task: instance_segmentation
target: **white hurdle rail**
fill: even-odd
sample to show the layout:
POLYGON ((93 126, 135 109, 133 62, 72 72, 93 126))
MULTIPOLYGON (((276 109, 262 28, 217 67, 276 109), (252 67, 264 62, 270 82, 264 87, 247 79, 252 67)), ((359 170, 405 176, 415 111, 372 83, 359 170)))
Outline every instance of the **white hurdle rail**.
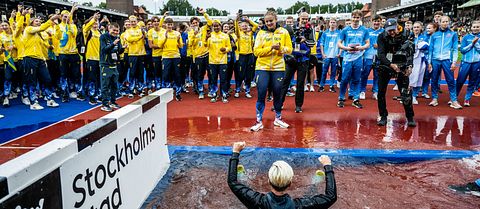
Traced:
POLYGON ((161 89, 103 117, 14 159, 0 165, 0 209, 46 208, 50 209, 99 208, 139 208, 158 182, 168 170, 170 162, 166 141, 167 125, 167 103, 173 100, 173 89, 161 89))

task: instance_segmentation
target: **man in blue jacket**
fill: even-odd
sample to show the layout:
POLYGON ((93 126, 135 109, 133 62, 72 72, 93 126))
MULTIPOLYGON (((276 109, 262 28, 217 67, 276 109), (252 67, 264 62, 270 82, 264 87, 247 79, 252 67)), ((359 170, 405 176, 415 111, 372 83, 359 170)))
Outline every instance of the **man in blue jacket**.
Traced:
POLYGON ((433 99, 428 106, 438 106, 438 94, 439 86, 438 84, 442 70, 443 70, 450 94, 450 99, 449 106, 455 109, 460 109, 463 107, 458 103, 454 75, 454 71, 456 68, 456 64, 458 57, 458 38, 457 33, 453 31, 449 28, 450 20, 449 16, 442 16, 440 19, 440 29, 432 35, 429 50, 429 60, 430 62, 429 69, 432 73, 432 97, 433 99))
POLYGON ((317 53, 321 54, 324 63, 322 72, 321 76, 320 87, 320 91, 322 91, 326 82, 326 77, 329 67, 331 71, 330 76, 330 92, 336 92, 334 87, 336 82, 335 81, 336 72, 338 60, 340 56, 340 52, 339 48, 336 43, 338 42, 340 36, 340 32, 337 28, 337 22, 335 18, 331 18, 329 21, 329 27, 322 35, 317 44, 317 53))
POLYGON ((464 106, 469 108, 470 104, 470 100, 474 91, 478 80, 478 76, 480 72, 480 43, 478 42, 479 38, 480 26, 480 21, 474 21, 471 28, 472 32, 464 37, 461 44, 460 51, 463 55, 459 73, 458 76, 456 85, 456 91, 457 95, 460 93, 461 89, 464 84, 468 75, 469 81, 467 89, 465 96, 464 106))
POLYGON ((119 31, 119 26, 116 22, 108 26, 109 32, 104 34, 100 36, 100 68, 102 104, 101 110, 109 112, 120 107, 116 102, 116 93, 118 89, 118 78, 119 74, 117 68, 118 63, 119 65, 119 56, 124 50, 120 42, 119 31))
POLYGON ((364 57, 364 66, 363 70, 361 74, 360 87, 360 94, 359 98, 362 100, 366 99, 366 95, 365 95, 368 78, 373 67, 374 74, 372 92, 373 90, 373 97, 376 101, 378 93, 378 74, 377 70, 378 70, 377 66, 379 66, 374 62, 377 62, 376 53, 377 55, 377 39, 379 35, 385 30, 379 26, 381 26, 381 17, 378 15, 374 15, 372 19, 373 23, 373 27, 368 29, 369 34, 370 46, 366 51, 364 57))
POLYGON ((369 34, 366 28, 359 24, 363 14, 360 10, 354 10, 352 13, 352 21, 351 26, 347 27, 341 32, 339 41, 337 45, 341 49, 346 51, 346 53, 343 60, 342 79, 340 87, 340 92, 337 106, 343 109, 345 100, 345 94, 347 89, 347 85, 351 84, 350 89, 354 100, 352 106, 359 108, 364 108, 359 101, 359 88, 361 72, 363 67, 363 57, 365 50, 370 47, 369 34))

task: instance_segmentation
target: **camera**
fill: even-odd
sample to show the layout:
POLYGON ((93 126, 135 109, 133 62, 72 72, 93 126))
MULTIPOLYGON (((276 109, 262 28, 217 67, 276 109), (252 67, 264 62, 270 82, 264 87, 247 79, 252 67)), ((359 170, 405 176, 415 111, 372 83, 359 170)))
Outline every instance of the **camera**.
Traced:
POLYGON ((243 9, 239 9, 238 11, 238 15, 241 16, 243 15, 243 9))

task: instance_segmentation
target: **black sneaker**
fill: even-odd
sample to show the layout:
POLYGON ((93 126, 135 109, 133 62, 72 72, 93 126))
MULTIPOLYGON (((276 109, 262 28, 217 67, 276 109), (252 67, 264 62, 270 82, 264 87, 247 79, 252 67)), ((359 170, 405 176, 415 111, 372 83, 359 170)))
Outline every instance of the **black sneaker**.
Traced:
POLYGON ((331 86, 329 90, 331 92, 335 93, 336 91, 334 86, 331 86))
POLYGON ((267 102, 269 102, 273 101, 273 96, 269 95, 267 98, 267 102))
POLYGON ((377 121, 377 125, 380 126, 385 126, 387 123, 387 117, 381 117, 379 121, 377 121))
POLYGON ((85 101, 85 96, 82 94, 78 94, 77 98, 76 99, 76 100, 81 101, 85 101))
POLYGON ((180 95, 176 95, 175 97, 176 101, 182 101, 182 97, 180 95))
POLYGON ((457 192, 463 193, 463 194, 475 192, 480 192, 480 186, 478 186, 475 182, 471 182, 463 185, 450 185, 449 188, 457 192))
POLYGON ((357 107, 355 108, 362 109, 363 107, 363 105, 358 101, 360 100, 355 100, 352 104, 352 106, 357 107))
POLYGON ((64 103, 69 102, 69 98, 68 94, 64 94, 62 97, 62 101, 61 99, 62 103, 64 103))
POLYGON ((338 107, 343 108, 344 106, 344 100, 339 100, 337 104, 338 107))
POLYGON ((414 119, 412 118, 407 119, 408 122, 407 123, 408 127, 416 127, 416 123, 414 119))
POLYGON ((295 108, 295 112, 297 113, 301 113, 302 112, 302 108, 298 106, 295 108))
POLYGON ((318 92, 324 92, 324 87, 319 87, 318 92))
POLYGON ((97 103, 97 102, 94 97, 90 97, 89 100, 89 104, 92 105, 96 105, 97 103))

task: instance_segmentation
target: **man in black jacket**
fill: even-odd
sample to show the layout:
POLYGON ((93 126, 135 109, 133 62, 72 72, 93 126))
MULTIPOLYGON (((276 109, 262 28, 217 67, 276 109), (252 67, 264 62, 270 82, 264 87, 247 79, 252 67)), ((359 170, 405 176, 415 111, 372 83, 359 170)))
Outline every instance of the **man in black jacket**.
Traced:
POLYGON ((398 31, 396 19, 388 19, 385 25, 385 31, 378 36, 377 42, 378 48, 377 55, 380 61, 379 72, 379 79, 378 106, 380 118, 377 124, 380 126, 386 126, 388 113, 386 106, 386 101, 385 97, 387 86, 391 78, 396 76, 396 82, 399 88, 401 95, 401 101, 404 107, 408 123, 408 126, 412 127, 417 126, 413 118, 414 114, 412 103, 412 92, 409 86, 409 76, 412 70, 413 64, 413 59, 414 47, 412 42, 405 35, 398 31))
POLYGON ((322 155, 319 160, 324 166, 326 178, 325 194, 321 194, 310 197, 305 197, 292 199, 285 190, 290 186, 293 176, 293 170, 285 161, 275 161, 269 171, 269 181, 272 188, 271 192, 265 194, 257 192, 245 185, 237 181, 237 167, 241 150, 245 147, 245 142, 237 142, 233 144, 233 151, 232 156, 229 162, 228 183, 229 186, 232 191, 243 204, 248 208, 255 208, 274 209, 278 208, 287 209, 314 209, 328 208, 336 202, 337 198, 336 186, 333 169, 330 158, 326 155, 322 155))
POLYGON ((109 112, 120 107, 116 102, 116 94, 118 90, 118 79, 119 75, 117 67, 119 63, 119 59, 120 55, 124 50, 120 42, 119 31, 119 26, 117 23, 113 23, 108 26, 109 32, 104 34, 100 36, 100 68, 101 84, 102 104, 101 110, 109 112))

